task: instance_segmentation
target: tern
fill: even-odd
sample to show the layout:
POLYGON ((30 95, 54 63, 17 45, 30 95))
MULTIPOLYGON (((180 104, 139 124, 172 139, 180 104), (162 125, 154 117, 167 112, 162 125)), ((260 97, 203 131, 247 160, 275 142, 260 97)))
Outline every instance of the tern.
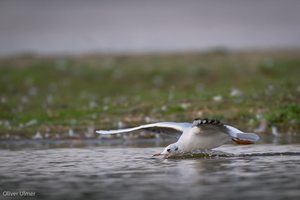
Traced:
POLYGON ((165 133, 182 134, 176 142, 171 144, 166 147, 161 153, 155 154, 152 156, 163 156, 167 157, 171 155, 186 153, 190 153, 196 151, 201 151, 210 150, 214 148, 218 147, 231 140, 238 144, 252 144, 259 140, 259 136, 254 133, 247 133, 229 125, 226 125, 217 120, 202 119, 194 119, 192 123, 184 122, 160 122, 149 124, 142 125, 135 127, 116 130, 97 130, 96 132, 100 134, 115 134, 139 132, 144 130, 149 131, 161 133, 165 133))

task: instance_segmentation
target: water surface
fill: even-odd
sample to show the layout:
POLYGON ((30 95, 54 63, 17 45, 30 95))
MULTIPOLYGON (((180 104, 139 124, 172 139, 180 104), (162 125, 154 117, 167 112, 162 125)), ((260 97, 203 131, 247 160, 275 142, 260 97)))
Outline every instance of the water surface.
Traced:
MULTIPOLYGON (((141 147, 105 145, 89 145, 81 147, 60 147, 56 148, 28 147, 20 149, 2 148, 0 152, 0 187, 2 197, 4 191, 27 191, 35 192, 35 197, 18 197, 22 199, 125 199, 131 200, 140 199, 251 199, 300 199, 300 144, 279 145, 269 144, 262 144, 246 146, 239 146, 229 144, 216 149, 235 156, 208 156, 186 159, 166 159, 150 157, 155 153, 160 152, 163 147, 141 147)), ((7 196, 3 199, 16 199, 7 196)))

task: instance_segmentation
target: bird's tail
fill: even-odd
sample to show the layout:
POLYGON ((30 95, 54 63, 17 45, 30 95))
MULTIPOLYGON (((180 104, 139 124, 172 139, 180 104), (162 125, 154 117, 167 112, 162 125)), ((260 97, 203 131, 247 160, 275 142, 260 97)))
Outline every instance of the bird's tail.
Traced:
POLYGON ((252 144, 258 141, 259 140, 259 136, 257 134, 253 133, 236 133, 236 137, 233 137, 232 140, 238 144, 252 144))

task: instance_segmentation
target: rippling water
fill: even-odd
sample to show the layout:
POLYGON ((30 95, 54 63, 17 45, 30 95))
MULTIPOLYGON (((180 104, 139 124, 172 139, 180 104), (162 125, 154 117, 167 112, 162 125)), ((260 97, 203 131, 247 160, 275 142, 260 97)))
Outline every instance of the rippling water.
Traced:
POLYGON ((247 146, 225 145, 216 149, 232 156, 205 156, 187 159, 172 159, 152 158, 153 154, 161 151, 163 147, 144 147, 89 145, 84 147, 52 148, 30 148, 14 149, 1 148, 0 153, 0 180, 1 198, 8 199, 17 199, 7 196, 7 191, 12 192, 26 191, 35 193, 34 197, 18 197, 22 199, 126 199, 130 200, 141 199, 252 199, 300 199, 300 144, 280 145, 260 144, 247 146))

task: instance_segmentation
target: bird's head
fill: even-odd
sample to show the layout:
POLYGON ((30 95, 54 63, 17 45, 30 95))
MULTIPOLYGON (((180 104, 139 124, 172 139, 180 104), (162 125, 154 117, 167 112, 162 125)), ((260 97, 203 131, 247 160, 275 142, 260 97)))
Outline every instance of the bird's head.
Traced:
POLYGON ((165 156, 165 157, 179 153, 180 153, 180 151, 178 145, 175 143, 169 145, 160 153, 152 155, 155 156, 165 156))

